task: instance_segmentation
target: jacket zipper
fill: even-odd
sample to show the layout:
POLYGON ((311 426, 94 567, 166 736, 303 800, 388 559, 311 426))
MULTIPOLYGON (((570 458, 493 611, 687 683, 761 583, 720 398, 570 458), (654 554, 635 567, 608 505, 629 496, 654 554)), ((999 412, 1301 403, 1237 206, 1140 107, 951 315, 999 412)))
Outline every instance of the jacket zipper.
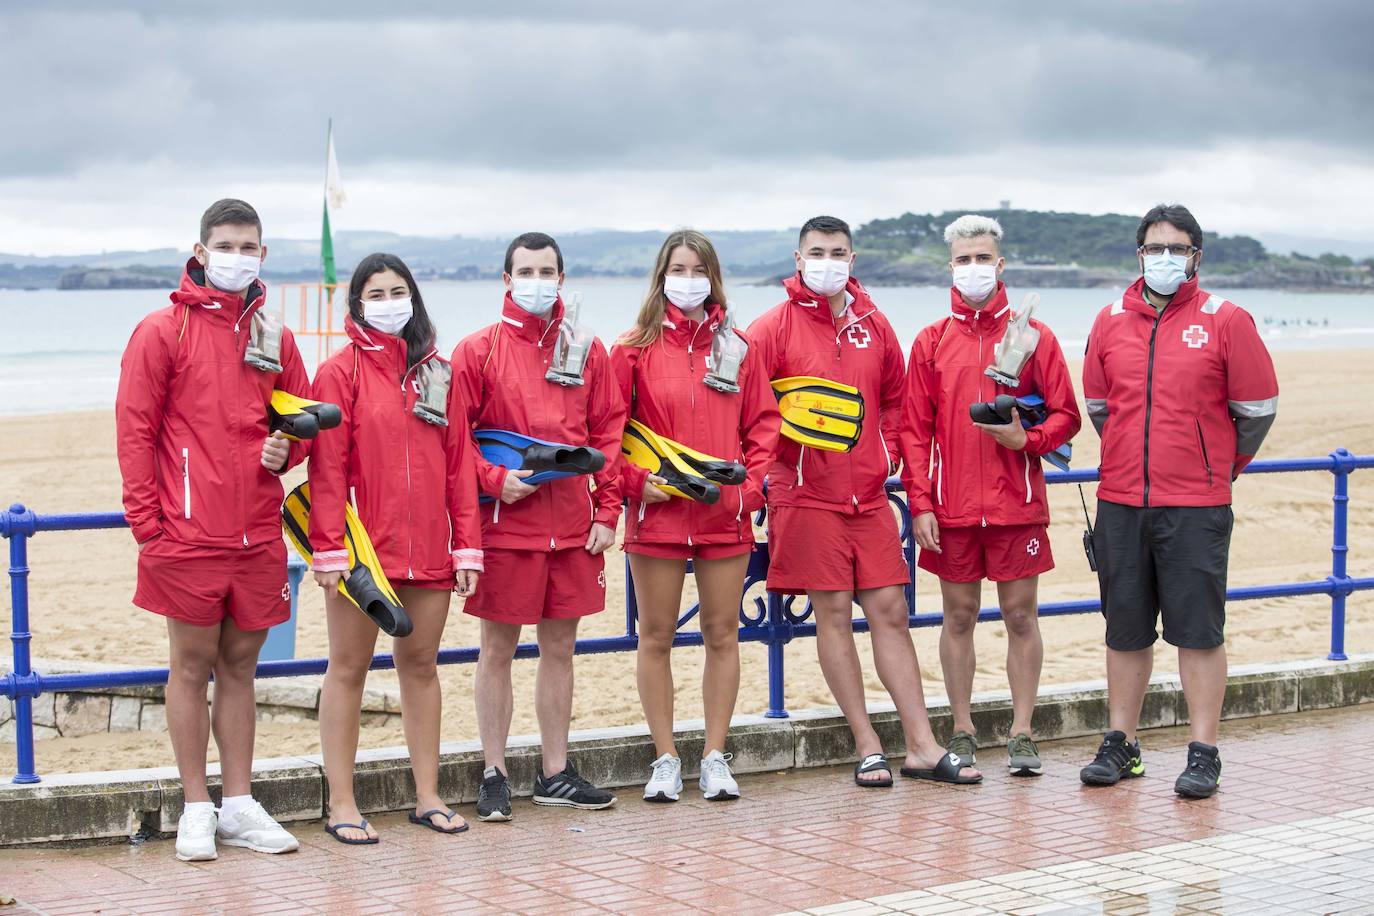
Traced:
POLYGON ((1156 336, 1159 323, 1162 313, 1157 311, 1151 330, 1148 346, 1146 402, 1143 443, 1143 462, 1142 466, 1143 480, 1143 502, 1145 507, 1149 507, 1149 494, 1150 484, 1148 460, 1149 456, 1149 446, 1150 424, 1152 409, 1152 383, 1156 336))
MULTIPOLYGON (((981 527, 986 528, 988 524, 986 517, 986 507, 983 494, 984 488, 982 478, 983 468, 987 465, 987 460, 984 455, 985 437, 981 435, 978 439, 979 445, 979 469, 980 481, 979 492, 981 523, 981 527)), ((984 340, 980 329, 978 333, 979 363, 983 362, 985 358, 984 349, 984 340)), ((983 383, 982 379, 987 376, 980 376, 978 382, 979 400, 987 400, 983 395, 982 387, 983 383)), ((982 311, 974 312, 973 321, 976 325, 982 311)))
MULTIPOLYGON (((240 321, 248 309, 248 304, 245 298, 245 308, 235 320, 234 329, 235 351, 239 362, 236 375, 236 390, 238 397, 235 403, 241 403, 242 395, 243 365, 242 367, 243 350, 240 346, 240 321)), ((242 465, 240 461, 236 465, 236 483, 238 487, 239 504, 241 512, 242 547, 247 548, 249 544, 247 533, 246 496, 243 482, 242 465)), ((238 424, 237 418, 235 424, 237 430, 238 424)))
POLYGON ((1205 439, 1199 418, 1195 418, 1195 425, 1199 444, 1205 469, 1206 469, 1209 489, 1213 486, 1213 472, 1210 462, 1205 443, 1205 439))
POLYGON ((182 454, 184 518, 188 520, 191 518, 191 493, 189 473, 189 447, 183 447, 182 454))
POLYGON ((403 433, 405 440, 405 457, 407 492, 407 578, 413 581, 413 496, 410 457, 409 442, 409 427, 406 406, 407 397, 406 392, 406 381, 409 375, 409 369, 402 376, 400 390, 403 433))

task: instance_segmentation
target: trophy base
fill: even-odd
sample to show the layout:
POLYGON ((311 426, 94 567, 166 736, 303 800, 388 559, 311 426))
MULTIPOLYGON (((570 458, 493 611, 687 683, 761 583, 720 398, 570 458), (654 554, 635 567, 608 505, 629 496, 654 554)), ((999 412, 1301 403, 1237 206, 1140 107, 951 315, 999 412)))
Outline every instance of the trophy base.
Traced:
POLYGON ((443 427, 447 427, 449 424, 446 415, 431 408, 422 403, 417 402, 412 412, 422 420, 432 425, 443 427))
POLYGON ((283 367, 279 362, 266 357, 250 353, 246 353, 244 359, 245 363, 263 371, 271 373, 282 373, 283 367))
POLYGON ((580 374, 573 374, 551 369, 546 373, 545 380, 567 387, 581 386, 585 384, 585 381, 580 374))
POLYGON ((741 389, 738 384, 722 379, 708 375, 703 380, 704 384, 713 389, 719 391, 726 393, 739 393, 741 389))

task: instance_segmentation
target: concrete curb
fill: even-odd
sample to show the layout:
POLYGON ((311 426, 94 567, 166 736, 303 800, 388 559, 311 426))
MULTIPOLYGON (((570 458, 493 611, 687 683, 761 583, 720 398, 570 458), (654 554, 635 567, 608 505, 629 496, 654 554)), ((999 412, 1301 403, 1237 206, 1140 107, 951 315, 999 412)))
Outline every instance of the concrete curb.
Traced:
MULTIPOLYGON (((123 840, 138 832, 174 832, 183 807, 181 786, 174 768, 55 775, 35 785, 0 784, 0 846, 123 840)), ((1316 661, 1232 668, 1222 717, 1236 719, 1374 702, 1374 653, 1342 662, 1316 661)), ((850 731, 837 708, 799 710, 785 720, 745 714, 734 718, 729 740, 736 774, 852 763, 855 755, 850 731)), ((569 754, 579 772, 595 783, 608 787, 639 786, 655 754, 645 726, 625 726, 572 733, 569 754)), ((253 793, 280 821, 307 821, 322 818, 328 801, 322 763, 318 755, 255 761, 253 793)), ((1034 716, 1038 740, 1101 734, 1107 721, 1105 681, 1055 686, 1042 692, 1034 716)), ((404 747, 360 751, 355 771, 355 795, 363 812, 400 810, 414 805, 414 792, 404 747)), ((454 805, 474 802, 481 779, 482 758, 478 741, 441 744, 440 791, 454 805)), ((1187 708, 1177 676, 1161 676, 1151 680, 1140 728, 1163 728, 1187 723, 1187 708)), ((974 718, 983 747, 1004 744, 1011 721, 1010 695, 1004 692, 974 696, 974 718)), ((537 736, 513 737, 506 757, 517 794, 528 795, 540 756, 537 736)), ((678 730, 678 750, 684 762, 684 777, 695 775, 704 737, 701 722, 682 722, 678 730)), ((870 705, 871 716, 890 756, 903 748, 899 723, 891 703, 870 705)), ((928 708, 938 738, 950 732, 950 715, 943 698, 932 698, 928 708)), ((218 768, 211 765, 211 794, 219 798, 218 768)))

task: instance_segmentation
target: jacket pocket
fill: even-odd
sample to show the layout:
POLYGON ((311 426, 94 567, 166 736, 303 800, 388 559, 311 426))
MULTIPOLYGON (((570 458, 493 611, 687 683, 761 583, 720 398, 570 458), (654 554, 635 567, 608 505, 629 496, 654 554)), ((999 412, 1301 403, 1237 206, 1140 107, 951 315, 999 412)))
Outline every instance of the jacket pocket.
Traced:
POLYGON ((1202 461, 1206 473, 1209 488, 1213 487, 1213 472, 1208 455, 1200 419, 1195 417, 1195 428, 1202 461))
POLYGON ((192 516, 191 488, 189 454, 189 447, 183 447, 181 451, 183 484, 183 518, 189 520, 192 516))

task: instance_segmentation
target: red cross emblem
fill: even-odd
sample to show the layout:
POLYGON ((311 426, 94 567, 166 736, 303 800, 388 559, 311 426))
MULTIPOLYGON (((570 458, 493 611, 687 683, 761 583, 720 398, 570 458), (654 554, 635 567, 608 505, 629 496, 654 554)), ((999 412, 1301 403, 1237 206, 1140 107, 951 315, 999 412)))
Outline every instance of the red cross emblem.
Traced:
POLYGON ((1037 556, 1040 548, 1040 543, 1038 538, 1031 538, 1026 545, 1026 552, 1032 556, 1037 556))
POLYGON ((858 349, 868 348, 871 337, 871 333, 866 327, 856 324, 849 327, 847 332, 847 336, 851 343, 858 349))
POLYGON ((1197 324, 1192 324, 1182 334, 1182 339, 1189 348, 1194 349, 1200 349, 1209 341, 1209 335, 1205 328, 1197 324))

